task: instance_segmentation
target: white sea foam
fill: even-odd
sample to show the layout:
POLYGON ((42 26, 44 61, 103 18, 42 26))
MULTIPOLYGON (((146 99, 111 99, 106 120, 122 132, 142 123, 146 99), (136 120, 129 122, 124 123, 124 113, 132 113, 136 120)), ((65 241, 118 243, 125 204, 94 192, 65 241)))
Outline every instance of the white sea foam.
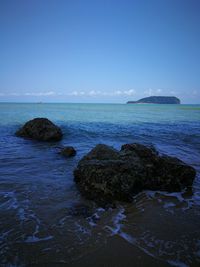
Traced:
POLYGON ((97 225, 97 221, 99 221, 101 217, 101 216, 105 211, 105 209, 101 208, 97 208, 96 210, 92 215, 91 217, 90 215, 87 219, 88 222, 91 227, 95 227, 97 225))
POLYGON ((190 266, 180 261, 176 260, 169 260, 167 261, 170 265, 178 267, 188 267, 190 266))
POLYGON ((80 224, 79 222, 75 222, 75 225, 78 231, 84 234, 90 235, 91 233, 91 231, 85 227, 80 224))
POLYGON ((175 203, 171 202, 167 202, 169 203, 165 203, 163 207, 167 209, 168 208, 176 206, 175 203))
POLYGON ((199 197, 197 192, 197 194, 195 193, 190 197, 184 198, 183 196, 184 192, 174 192, 170 193, 165 191, 151 191, 147 190, 149 191, 145 191, 148 197, 149 196, 151 198, 156 198, 159 203, 163 203, 163 208, 173 213, 173 207, 176 207, 177 205, 176 203, 172 202, 173 201, 168 202, 159 198, 156 194, 158 194, 167 198, 169 198, 171 197, 183 204, 185 204, 180 208, 184 211, 188 210, 189 209, 195 204, 196 204, 200 203, 200 195, 199 197))
POLYGON ((136 238, 135 238, 132 236, 124 232, 121 232, 119 235, 124 239, 130 243, 135 245, 136 243, 136 238))
POLYGON ((151 197, 151 198, 155 198, 157 193, 159 193, 161 195, 171 197, 175 197, 178 201, 182 202, 185 201, 185 197, 184 199, 182 195, 184 193, 182 192, 174 192, 170 193, 166 191, 152 191, 148 190, 146 191, 145 191, 147 195, 151 197))
POLYGON ((111 235, 115 235, 120 233, 121 231, 122 224, 121 223, 126 217, 124 213, 125 209, 123 207, 119 207, 119 211, 118 212, 113 218, 113 226, 105 226, 105 228, 109 229, 111 233, 111 235))
POLYGON ((52 237, 54 236, 49 236, 41 238, 39 238, 34 235, 32 236, 28 236, 25 241, 25 243, 33 243, 37 242, 46 241, 54 238, 52 237))

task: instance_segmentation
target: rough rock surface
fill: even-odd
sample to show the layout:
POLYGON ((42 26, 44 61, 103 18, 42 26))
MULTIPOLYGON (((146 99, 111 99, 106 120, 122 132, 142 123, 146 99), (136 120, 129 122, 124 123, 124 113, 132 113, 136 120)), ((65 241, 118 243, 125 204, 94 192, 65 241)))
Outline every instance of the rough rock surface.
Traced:
POLYGON ((29 138, 42 141, 58 141, 62 139, 62 132, 60 128, 54 124, 49 120, 45 118, 36 118, 34 119, 29 121, 25 123, 23 127, 19 129, 16 133, 16 135, 20 137, 29 138))
POLYGON ((174 191, 180 191, 187 186, 191 186, 196 174, 195 169, 176 158, 170 157, 166 155, 159 155, 155 148, 146 146, 139 144, 126 144, 122 146, 120 151, 116 150, 110 146, 99 144, 80 160, 77 167, 74 171, 75 180, 81 192, 86 198, 94 200, 99 203, 108 203, 116 200, 131 201, 133 195, 143 190, 162 190, 171 192, 174 191))
POLYGON ((76 155, 76 149, 75 151, 74 147, 70 146, 65 146, 67 147, 62 148, 60 152, 60 154, 64 156, 65 157, 72 157, 76 155))

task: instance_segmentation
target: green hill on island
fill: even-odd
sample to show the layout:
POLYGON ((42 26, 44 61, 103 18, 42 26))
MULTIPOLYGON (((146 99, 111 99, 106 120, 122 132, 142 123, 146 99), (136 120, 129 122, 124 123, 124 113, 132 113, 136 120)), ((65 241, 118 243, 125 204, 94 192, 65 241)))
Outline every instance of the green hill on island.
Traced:
POLYGON ((142 103, 157 104, 179 104, 181 103, 180 99, 176 98, 178 97, 170 96, 152 96, 144 98, 143 98, 137 101, 128 101, 127 104, 138 104, 142 103))

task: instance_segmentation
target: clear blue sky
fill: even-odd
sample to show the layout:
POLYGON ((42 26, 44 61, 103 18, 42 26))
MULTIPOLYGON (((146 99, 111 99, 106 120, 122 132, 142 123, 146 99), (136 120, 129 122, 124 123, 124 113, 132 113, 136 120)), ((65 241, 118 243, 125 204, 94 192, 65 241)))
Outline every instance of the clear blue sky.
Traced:
POLYGON ((200 103, 200 0, 194 0, 68 0, 0 0, 0 101, 92 102, 123 102, 151 95, 176 95, 185 103, 200 103))

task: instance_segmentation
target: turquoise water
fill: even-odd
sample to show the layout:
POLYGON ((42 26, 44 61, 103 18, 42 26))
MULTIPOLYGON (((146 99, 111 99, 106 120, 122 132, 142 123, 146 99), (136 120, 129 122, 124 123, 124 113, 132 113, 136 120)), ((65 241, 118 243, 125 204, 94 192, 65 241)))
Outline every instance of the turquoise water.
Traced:
POLYGON ((188 122, 199 122, 200 118, 200 105, 166 105, 144 104, 137 105, 111 104, 18 104, 20 103, 13 104, 1 103, 0 106, 1 116, 2 114, 1 124, 9 124, 20 123, 34 117, 40 116, 47 117, 55 121, 66 122, 89 122, 126 123, 141 123, 148 122, 165 123, 188 122))
POLYGON ((93 247, 104 242, 112 235, 117 235, 157 260, 176 266, 198 266, 200 258, 200 127, 200 105, 153 105, 145 104, 137 105, 115 104, 18 104, 0 103, 0 110, 0 218, 0 261, 2 265, 13 264, 17 266, 55 262, 68 264, 84 255, 93 247), (102 143, 109 144, 119 149, 122 144, 136 142, 147 144, 153 144, 160 152, 175 156, 192 165, 197 171, 197 176, 190 194, 184 192, 172 194, 157 192, 144 192, 137 196, 132 204, 119 204, 118 208, 108 211, 99 209, 92 203, 82 199, 73 180, 73 170, 81 157, 87 153, 95 144, 102 143), (65 136, 60 143, 44 143, 17 138, 14 133, 23 123, 35 117, 47 117, 62 128, 65 136), (77 157, 69 159, 63 159, 58 153, 60 145, 73 145, 77 151, 77 157), (90 211, 87 215, 83 212, 77 215, 76 208, 85 205, 90 207, 90 211))

